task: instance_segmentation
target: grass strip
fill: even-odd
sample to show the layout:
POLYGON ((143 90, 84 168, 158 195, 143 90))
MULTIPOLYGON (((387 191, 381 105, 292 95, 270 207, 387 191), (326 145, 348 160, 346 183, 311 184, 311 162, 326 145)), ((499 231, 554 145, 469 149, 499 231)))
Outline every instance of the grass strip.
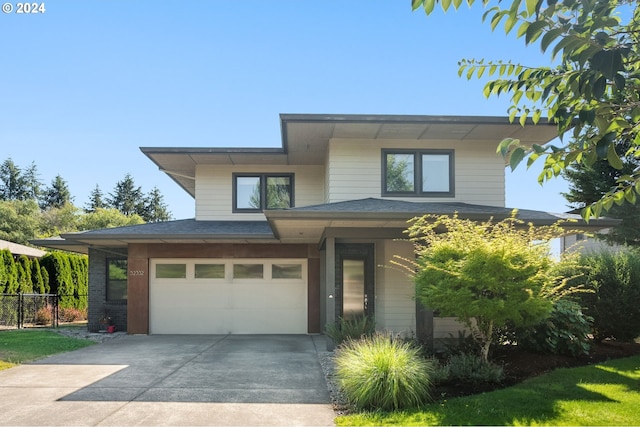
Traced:
POLYGON ((7 330, 5 331, 0 331, 0 369, 6 369, 14 365, 27 362, 58 353, 70 351, 96 344, 92 341, 66 337, 61 335, 53 331, 47 330, 7 330))
POLYGON ((601 364, 569 369, 559 369, 551 373, 528 380, 518 385, 493 392, 453 399, 424 406, 418 410, 391 412, 367 412, 338 417, 335 424, 342 426, 357 425, 402 426, 429 425, 579 425, 585 426, 608 425, 640 425, 640 356, 614 360, 601 364))

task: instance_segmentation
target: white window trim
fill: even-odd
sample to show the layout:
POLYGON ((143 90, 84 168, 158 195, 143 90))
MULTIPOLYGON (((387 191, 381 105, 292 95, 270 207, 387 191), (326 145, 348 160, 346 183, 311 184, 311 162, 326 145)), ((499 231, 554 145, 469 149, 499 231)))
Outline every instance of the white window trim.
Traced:
POLYGON ((177 282, 203 284, 204 283, 236 283, 240 284, 251 283, 276 282, 297 283, 303 284, 307 283, 307 279, 308 263, 306 259, 295 258, 293 259, 286 258, 286 259, 277 258, 271 259, 244 258, 224 259, 201 258, 168 259, 162 258, 150 259, 150 267, 149 269, 150 279, 159 283, 177 282), (263 264, 264 277, 259 279, 233 279, 233 264, 263 264), (298 264, 302 266, 302 274, 300 279, 272 279, 272 264, 298 264), (195 278, 195 264, 225 264, 225 279, 200 278, 195 278), (156 278, 156 264, 186 264, 186 278, 156 278))

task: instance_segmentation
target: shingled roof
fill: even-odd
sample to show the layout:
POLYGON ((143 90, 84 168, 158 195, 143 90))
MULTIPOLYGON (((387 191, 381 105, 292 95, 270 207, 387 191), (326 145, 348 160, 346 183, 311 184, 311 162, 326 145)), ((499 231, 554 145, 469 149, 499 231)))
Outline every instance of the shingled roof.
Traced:
POLYGON ((0 249, 7 249, 14 255, 24 255, 31 258, 39 258, 45 255, 46 252, 35 248, 19 244, 4 240, 0 240, 0 249))
MULTIPOLYGON (((366 228, 399 232, 406 228, 408 219, 426 214, 449 215, 456 213, 462 218, 483 221, 492 218, 498 220, 511 216, 513 209, 501 207, 452 202, 415 202, 370 198, 279 210, 265 210, 266 221, 200 221, 189 219, 136 225, 64 234, 60 238, 31 241, 37 245, 86 253, 88 247, 125 247, 130 243, 266 243, 320 242, 326 229, 348 229, 366 228)), ((616 225, 618 220, 603 218, 591 220, 587 225, 578 215, 565 213, 553 213, 525 209, 516 211, 518 219, 538 225, 547 225, 566 220, 569 228, 596 230, 616 225)))
MULTIPOLYGON (((426 214, 441 215, 450 215, 457 212, 459 216, 467 218, 480 220, 492 217, 499 219, 511 216, 514 208, 470 204, 457 202, 416 202, 371 198, 362 199, 309 206, 288 209, 281 211, 268 211, 268 217, 295 216, 299 213, 303 216, 308 216, 314 213, 332 215, 346 215, 363 216, 393 214, 404 217, 422 216, 426 214), (287 215, 287 211, 292 213, 287 215)), ((517 217, 526 222, 532 222, 538 225, 549 224, 559 221, 577 221, 582 227, 587 226, 579 215, 568 213, 553 213, 541 211, 522 209, 517 209, 517 217)), ((618 220, 603 218, 590 220, 591 227, 613 226, 617 224, 618 220)))

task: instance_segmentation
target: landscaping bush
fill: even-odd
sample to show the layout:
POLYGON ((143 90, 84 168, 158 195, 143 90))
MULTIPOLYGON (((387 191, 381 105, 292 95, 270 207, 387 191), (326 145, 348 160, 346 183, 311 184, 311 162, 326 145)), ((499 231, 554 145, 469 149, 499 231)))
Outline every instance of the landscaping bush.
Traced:
POLYGON ((511 324, 517 328, 535 324, 548 316, 551 310, 554 291, 558 286, 558 280, 552 273, 555 263, 550 256, 550 240, 561 235, 563 231, 559 224, 537 227, 516 218, 517 211, 513 211, 512 216, 495 223, 492 219, 481 223, 457 217, 428 215, 413 219, 407 233, 414 244, 415 258, 399 258, 396 264, 410 271, 415 271, 416 297, 422 304, 440 312, 443 317, 455 317, 464 324, 481 347, 480 355, 487 362, 492 345, 495 344, 496 330, 511 324))
POLYGON ((73 322, 79 320, 87 320, 87 313, 86 309, 79 309, 70 307, 72 308, 59 308, 59 322, 73 322))
POLYGON ((485 360, 480 356, 476 354, 464 353, 452 355, 449 359, 447 364, 449 376, 449 380, 454 381, 474 383, 489 382, 500 382, 504 377, 504 373, 503 368, 491 362, 485 360))
POLYGON ((464 330, 459 330, 456 337, 449 332, 449 338, 442 340, 442 345, 445 357, 448 357, 459 354, 468 353, 479 353, 481 350, 480 346, 476 340, 464 330))
POLYGON ((371 336, 375 331, 375 321, 373 317, 363 315, 350 319, 340 318, 338 324, 328 324, 325 331, 326 335, 332 339, 336 345, 339 345, 345 341, 350 340, 356 340, 366 336, 371 336))
POLYGON ((429 400, 429 394, 432 383, 433 361, 421 357, 419 349, 402 340, 396 339, 387 334, 377 333, 371 336, 356 340, 346 340, 336 353, 336 377, 347 399, 358 408, 367 409, 394 410, 419 406, 429 400))
POLYGON ((579 304, 573 301, 563 299, 555 302, 549 318, 539 324, 529 328, 524 328, 516 330, 516 337, 518 345, 541 352, 577 356, 589 354, 591 341, 590 336, 593 318, 584 314, 579 304))
POLYGON ((640 251, 636 250, 624 250, 614 253, 604 251, 583 256, 581 262, 589 268, 589 282, 593 284, 594 292, 580 295, 580 301, 585 310, 586 314, 593 318, 593 335, 596 340, 611 338, 624 341, 632 341, 640 335, 640 251))
POLYGON ((433 357, 429 359, 433 366, 433 370, 431 378, 433 384, 439 384, 444 383, 448 381, 450 377, 450 373, 449 364, 441 362, 438 358, 433 357))
POLYGON ((51 325, 53 318, 53 311, 52 307, 47 305, 47 306, 41 308, 36 311, 35 316, 35 323, 38 325, 51 325))

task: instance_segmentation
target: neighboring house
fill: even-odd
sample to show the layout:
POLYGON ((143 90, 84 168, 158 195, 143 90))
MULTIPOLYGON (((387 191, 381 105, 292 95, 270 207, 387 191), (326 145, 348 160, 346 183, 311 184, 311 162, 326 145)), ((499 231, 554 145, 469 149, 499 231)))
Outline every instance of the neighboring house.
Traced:
MULTIPOLYGON (((584 254, 591 253, 595 253, 605 251, 611 251, 615 252, 625 247, 617 244, 610 244, 606 241, 602 239, 598 239, 595 235, 589 235, 581 233, 580 233, 566 235, 561 238, 561 252, 579 251, 584 254)), ((610 230, 608 229, 599 230, 597 234, 607 234, 610 230)))
POLYGON ((23 245, 0 239, 0 250, 4 249, 8 249, 16 258, 22 255, 26 256, 30 258, 40 258, 44 256, 47 252, 35 248, 23 245))
MULTIPOLYGON (((278 148, 141 148, 143 153, 195 199, 195 219, 190 219, 65 234, 60 239, 37 241, 41 245, 89 253, 89 328, 95 331, 105 308, 119 328, 133 334, 302 334, 323 332, 324 325, 337 319, 364 313, 375 316, 378 329, 435 338, 455 334, 460 327, 453 319, 439 318, 415 303, 413 282, 402 272, 389 267, 393 256, 413 257, 412 245, 403 239, 408 219, 426 214, 454 214, 479 220, 508 218, 512 210, 505 207, 505 164, 495 149, 501 138, 512 137, 527 143, 545 144, 556 136, 555 127, 547 124, 522 127, 503 117, 472 117, 373 115, 308 115, 281 114, 282 147, 278 148)), ((520 209, 518 216, 529 223, 546 224, 571 217, 578 220, 573 225, 594 231, 609 224, 606 220, 591 220, 587 225, 576 216, 520 209)))

